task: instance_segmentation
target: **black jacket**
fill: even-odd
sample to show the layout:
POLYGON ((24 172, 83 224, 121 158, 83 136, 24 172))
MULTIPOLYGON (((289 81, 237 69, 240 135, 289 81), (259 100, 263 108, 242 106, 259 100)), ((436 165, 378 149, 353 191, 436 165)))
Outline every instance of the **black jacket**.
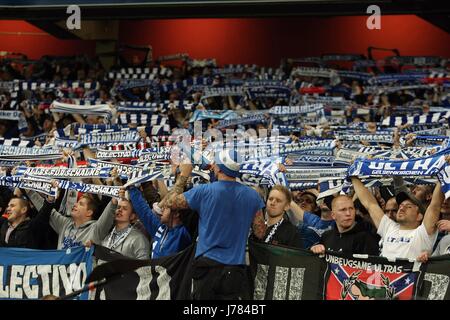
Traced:
POLYGON ((324 245, 326 250, 340 252, 351 255, 352 254, 365 254, 379 256, 379 238, 369 231, 363 223, 357 222, 355 226, 349 231, 342 233, 339 232, 336 226, 331 230, 324 232, 320 242, 324 245))
POLYGON ((37 244, 34 237, 31 232, 32 228, 31 220, 26 220, 22 222, 11 232, 8 243, 5 242, 6 235, 9 225, 8 220, 3 218, 1 221, 0 232, 0 247, 17 247, 24 248, 37 249, 37 244))
MULTIPOLYGON (((302 240, 299 232, 297 228, 291 223, 286 215, 285 215, 282 223, 278 227, 276 231, 269 242, 268 244, 285 246, 297 248, 303 248, 302 240)), ((273 227, 273 225, 267 229, 263 239, 261 240, 257 239, 252 233, 251 239, 256 241, 265 242, 264 241, 270 233, 273 227)))
MULTIPOLYGON (((49 215, 40 214, 30 219, 26 220, 21 223, 11 232, 8 243, 5 242, 6 235, 9 225, 8 220, 4 218, 0 218, 0 247, 14 247, 34 249, 56 249, 57 245, 57 235, 49 225, 49 215)), ((47 204, 41 209, 49 212, 53 208, 53 204, 47 204)))

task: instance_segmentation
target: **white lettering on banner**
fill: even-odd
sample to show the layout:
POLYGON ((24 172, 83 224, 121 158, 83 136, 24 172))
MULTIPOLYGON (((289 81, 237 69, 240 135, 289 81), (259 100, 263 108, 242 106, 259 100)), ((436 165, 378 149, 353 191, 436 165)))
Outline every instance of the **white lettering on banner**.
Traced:
POLYGON ((82 288, 87 277, 86 263, 74 263, 67 265, 12 265, 5 270, 5 266, 0 266, 0 298, 21 299, 37 299, 50 294, 57 296, 65 295, 82 288), (62 287, 65 289, 62 293, 60 289, 62 287))
POLYGON ((89 159, 89 161, 90 165, 100 169, 103 168, 116 168, 119 175, 125 175, 129 177, 133 174, 139 174, 144 170, 140 167, 109 162, 100 161, 93 159, 89 159))
POLYGON ((364 269, 379 272, 399 273, 403 273, 403 266, 399 265, 379 264, 374 264, 370 262, 359 260, 355 260, 344 258, 326 254, 325 257, 326 262, 343 266, 346 266, 357 269, 364 269))
POLYGON ((134 157, 138 155, 136 151, 137 150, 126 150, 102 151, 104 150, 100 151, 98 150, 96 153, 97 158, 101 159, 102 158, 130 158, 134 157))
POLYGON ((103 172, 98 168, 27 168, 25 172, 26 175, 40 176, 63 177, 85 177, 100 176, 103 172))
POLYGON ((34 148, 22 147, 14 146, 0 145, 0 151, 2 155, 2 156, 15 155, 47 155, 60 154, 60 150, 41 148, 34 148))
POLYGON ((369 30, 377 29, 381 29, 381 10, 379 6, 377 5, 371 5, 367 7, 367 9, 366 13, 372 13, 370 14, 372 15, 367 18, 366 25, 369 30))
POLYGON ((39 181, 25 180, 22 182, 23 186, 22 187, 26 189, 41 190, 47 193, 51 193, 52 191, 52 186, 50 182, 39 181))
POLYGON ((86 188, 85 192, 89 193, 93 193, 97 194, 106 195, 117 197, 119 196, 119 187, 108 186, 100 185, 95 185, 89 184, 91 185, 86 185, 87 188, 86 188))
POLYGON ((125 141, 136 141, 139 139, 139 135, 137 131, 124 131, 120 132, 104 133, 91 134, 83 135, 81 138, 81 143, 86 144, 99 144, 110 143, 114 141, 120 142, 125 141))
POLYGON ((423 161, 423 162, 419 160, 414 163, 413 170, 416 170, 420 168, 424 170, 426 170, 431 163, 432 159, 433 158, 430 158, 423 161))
POLYGON ((408 171, 390 170, 375 170, 370 174, 375 175, 394 175, 409 176, 407 175, 415 176, 419 176, 424 175, 424 171, 411 171, 413 170, 408 171))

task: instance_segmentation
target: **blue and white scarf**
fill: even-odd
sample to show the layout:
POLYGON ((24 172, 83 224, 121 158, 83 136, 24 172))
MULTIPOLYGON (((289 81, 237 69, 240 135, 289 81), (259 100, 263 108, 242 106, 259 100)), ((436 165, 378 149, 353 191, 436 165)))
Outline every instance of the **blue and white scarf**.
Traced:
POLYGON ((92 115, 100 116, 108 118, 111 118, 112 114, 111 108, 108 104, 94 105, 88 106, 84 105, 84 106, 74 104, 62 103, 54 100, 50 108, 50 112, 57 112, 73 114, 92 115))
POLYGON ((227 87, 208 87, 204 89, 203 94, 201 98, 202 100, 207 98, 221 96, 221 97, 234 96, 243 96, 245 92, 245 88, 241 86, 235 86, 233 87, 229 86, 225 86, 227 87))
POLYGON ((218 129, 221 129, 232 126, 239 125, 245 125, 261 123, 262 123, 268 120, 265 114, 250 114, 248 115, 243 116, 245 117, 236 118, 228 120, 220 120, 218 125, 214 128, 218 129))
POLYGON ((365 134, 338 134, 337 137, 339 140, 346 141, 354 141, 356 142, 363 141, 381 143, 392 143, 393 141, 392 134, 377 134, 369 134, 363 133, 365 134))
POLYGON ((8 161, 16 161, 39 160, 51 160, 60 159, 62 155, 60 151, 56 149, 48 148, 36 148, 20 147, 4 145, 0 145, 0 159, 8 161))
POLYGON ((143 149, 141 153, 138 160, 138 163, 145 163, 157 161, 161 161, 170 160, 172 156, 172 147, 159 147, 161 148, 157 148, 143 149))
POLYGON ((0 176, 0 185, 3 186, 16 188, 20 188, 28 190, 32 190, 38 192, 43 193, 50 196, 56 197, 57 192, 57 188, 54 188, 49 180, 34 177, 31 179, 25 177, 15 176, 0 176))
POLYGON ((234 111, 228 110, 195 110, 190 120, 188 121, 192 122, 199 121, 206 119, 212 119, 225 120, 232 119, 237 117, 237 115, 234 111))
POLYGON ((80 146, 97 146, 112 143, 118 143, 137 142, 140 138, 138 131, 121 131, 119 132, 106 132, 98 133, 84 134, 80 136, 80 146))
POLYGON ((97 149, 96 154, 96 158, 99 159, 109 159, 128 158, 136 158, 140 156, 142 152, 142 150, 111 150, 97 149))
POLYGON ((442 152, 431 156, 407 160, 364 159, 358 159, 348 168, 348 176, 368 177, 381 176, 436 176, 438 172, 442 169, 445 163, 445 154, 442 152))
POLYGON ((22 111, 10 110, 0 110, 0 119, 5 120, 20 121, 20 120, 25 118, 22 111))
POLYGON ((410 125, 419 124, 425 124, 438 123, 442 119, 448 119, 450 116, 450 111, 448 112, 430 113, 428 114, 412 116, 393 116, 387 117, 383 119, 382 124, 384 126, 396 127, 400 125, 407 124, 412 124, 410 125))
POLYGON ((62 189, 75 190, 84 193, 96 194, 110 197, 119 198, 119 192, 121 188, 120 186, 97 185, 95 184, 87 184, 80 182, 75 182, 64 180, 60 180, 58 187, 62 189))
POLYGON ((145 169, 144 169, 138 174, 132 176, 127 182, 124 186, 124 188, 127 188, 128 186, 141 184, 145 182, 152 181, 158 179, 168 179, 170 176, 170 166, 163 166, 159 167, 153 167, 145 169))
POLYGON ((0 145, 6 146, 10 146, 23 147, 21 148, 27 147, 31 147, 34 145, 33 141, 25 140, 18 138, 4 139, 6 138, 0 138, 0 145))
POLYGON ((276 99, 284 99, 289 100, 289 99, 291 95, 291 90, 289 87, 281 86, 259 86, 257 87, 248 87, 245 92, 248 98, 252 100, 255 100, 259 98, 268 98, 268 97, 276 99))
POLYGON ((379 84, 403 82, 420 82, 426 75, 426 73, 422 73, 414 74, 410 73, 408 74, 386 74, 375 76, 369 79, 368 82, 371 84, 379 84))
POLYGON ((111 168, 77 168, 55 167, 31 167, 19 166, 16 171, 16 175, 28 177, 28 176, 35 177, 58 178, 69 178, 110 178, 111 168))
POLYGON ((142 172, 143 168, 141 166, 121 164, 119 163, 103 161, 95 159, 89 158, 87 160, 90 166, 95 168, 100 169, 104 168, 111 169, 115 168, 116 169, 119 176, 123 179, 127 179, 131 177, 139 176, 142 172))
POLYGON ((347 171, 347 167, 342 168, 330 167, 325 168, 309 167, 297 167, 290 166, 286 167, 286 176, 287 180, 317 180, 322 179, 337 180, 344 179, 346 175, 347 171))
POLYGON ((314 113, 319 114, 323 112, 323 108, 324 108, 322 104, 308 104, 310 105, 292 106, 275 106, 270 109, 270 114, 272 115, 283 116, 292 114, 296 115, 303 114, 307 114, 314 113))

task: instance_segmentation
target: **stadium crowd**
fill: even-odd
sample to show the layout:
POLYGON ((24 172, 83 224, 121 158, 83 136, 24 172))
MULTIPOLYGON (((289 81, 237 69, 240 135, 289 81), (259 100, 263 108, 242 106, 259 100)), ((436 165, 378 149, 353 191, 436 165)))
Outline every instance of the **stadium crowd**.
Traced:
POLYGON ((309 250, 320 255, 328 251, 424 261, 431 256, 450 254, 450 204, 446 171, 449 151, 450 83, 448 60, 442 58, 393 56, 380 61, 371 60, 359 55, 333 55, 283 60, 277 69, 250 65, 226 65, 218 68, 214 59, 196 60, 182 54, 158 58, 150 64, 123 62, 106 71, 98 60, 86 57, 45 57, 33 62, 20 54, 0 59, 0 186, 0 246, 47 250, 99 244, 134 259, 154 259, 176 254, 196 242, 193 299, 232 299, 242 297, 246 284, 246 247, 248 239, 272 245, 309 250))

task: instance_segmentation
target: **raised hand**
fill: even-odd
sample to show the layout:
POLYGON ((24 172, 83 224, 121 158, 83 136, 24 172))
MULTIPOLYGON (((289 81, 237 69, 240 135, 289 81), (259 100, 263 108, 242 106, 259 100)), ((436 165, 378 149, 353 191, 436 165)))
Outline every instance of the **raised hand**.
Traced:
POLYGON ((325 254, 325 249, 324 245, 320 244, 316 245, 315 245, 310 248, 310 249, 313 253, 322 255, 325 254))

